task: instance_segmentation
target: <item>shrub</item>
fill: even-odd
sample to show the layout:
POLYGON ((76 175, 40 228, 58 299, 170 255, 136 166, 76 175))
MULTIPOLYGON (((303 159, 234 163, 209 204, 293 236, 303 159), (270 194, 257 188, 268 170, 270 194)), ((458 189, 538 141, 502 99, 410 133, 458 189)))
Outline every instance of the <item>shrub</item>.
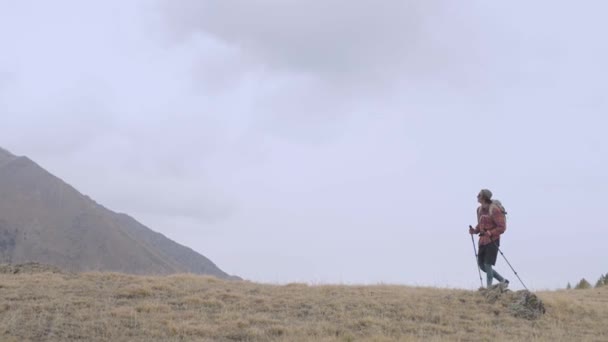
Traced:
POLYGON ((595 287, 597 288, 606 285, 608 285, 608 274, 604 275, 601 275, 597 282, 596 283, 595 287))
POLYGON ((579 283, 575 286, 575 289, 586 289, 591 288, 591 284, 585 279, 583 279, 585 278, 581 279, 579 283))

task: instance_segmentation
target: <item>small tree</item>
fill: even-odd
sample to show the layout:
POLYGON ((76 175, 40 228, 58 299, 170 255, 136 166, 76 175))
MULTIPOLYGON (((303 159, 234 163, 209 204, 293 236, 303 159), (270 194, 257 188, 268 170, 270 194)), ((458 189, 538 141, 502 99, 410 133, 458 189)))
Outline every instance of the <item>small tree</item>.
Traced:
POLYGON ((582 279, 581 279, 579 283, 575 286, 575 289, 587 289, 591 288, 591 284, 584 278, 582 279))
POLYGON ((597 282, 596 283, 595 287, 597 288, 606 285, 608 285, 608 274, 604 275, 601 275, 597 282))
POLYGON ((566 288, 568 290, 572 289, 572 287, 570 283, 571 282, 568 282, 566 288))

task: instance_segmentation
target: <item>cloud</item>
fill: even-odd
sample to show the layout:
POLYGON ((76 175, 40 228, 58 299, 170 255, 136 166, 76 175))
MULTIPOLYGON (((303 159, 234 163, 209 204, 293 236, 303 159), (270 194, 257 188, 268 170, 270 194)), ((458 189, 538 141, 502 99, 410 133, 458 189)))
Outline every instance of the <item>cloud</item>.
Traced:
POLYGON ((317 75, 325 80, 346 83, 353 81, 375 83, 402 76, 399 71, 411 77, 431 72, 452 60, 462 57, 464 50, 474 48, 475 35, 469 35, 468 44, 462 35, 473 33, 470 27, 456 25, 465 22, 467 18, 458 18, 459 22, 447 21, 446 11, 458 9, 447 1, 437 0, 421 2, 409 1, 386 1, 381 4, 363 2, 359 3, 343 0, 315 2, 263 0, 258 2, 238 1, 226 2, 202 1, 169 2, 167 6, 171 25, 175 32, 183 37, 199 32, 209 34, 241 50, 244 59, 257 62, 272 70, 317 75), (453 39, 463 44, 456 50, 451 51, 453 39), (441 20, 446 25, 440 30, 433 26, 441 20))
POLYGON ((202 35, 214 37, 219 44, 224 44, 232 49, 231 63, 239 59, 237 70, 261 68, 277 77, 282 74, 296 75, 290 82, 306 79, 331 85, 320 88, 344 99, 353 94, 381 97, 388 93, 399 92, 403 84, 414 84, 419 87, 444 87, 453 92, 474 92, 517 87, 539 87, 559 80, 557 70, 581 58, 591 58, 598 63, 606 56, 608 49, 596 42, 604 26, 599 15, 606 6, 597 1, 587 1, 581 6, 543 1, 528 4, 524 2, 492 3, 481 1, 458 3, 442 0, 420 1, 404 1, 390 0, 379 3, 336 0, 309 2, 295 0, 231 1, 188 0, 165 3, 170 30, 183 42, 202 35), (577 25, 564 25, 565 21, 577 25))
POLYGON ((435 23, 446 20, 450 11, 458 8, 445 1, 413 2, 389 1, 382 4, 355 3, 337 0, 307 3, 299 1, 266 1, 253 3, 244 1, 231 2, 197 1, 165 2, 169 30, 177 37, 174 47, 187 49, 199 57, 194 61, 192 81, 196 92, 220 96, 224 93, 244 103, 239 118, 247 117, 250 131, 266 133, 282 139, 301 143, 324 144, 333 142, 356 115, 374 115, 380 102, 395 96, 409 97, 413 95, 402 92, 401 84, 418 79, 427 80, 447 72, 455 78, 467 72, 451 66, 477 50, 471 27, 448 27, 436 32, 435 23), (468 40, 462 40, 459 36, 467 36, 468 40))

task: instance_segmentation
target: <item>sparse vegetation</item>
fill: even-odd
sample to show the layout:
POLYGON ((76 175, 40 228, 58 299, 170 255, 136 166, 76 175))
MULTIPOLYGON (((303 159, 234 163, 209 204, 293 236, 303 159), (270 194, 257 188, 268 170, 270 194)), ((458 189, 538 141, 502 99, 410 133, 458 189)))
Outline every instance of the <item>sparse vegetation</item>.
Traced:
POLYGON ((579 282, 575 287, 575 289, 587 289, 591 288, 591 284, 584 278, 579 281, 579 282))
MULTIPOLYGON (((608 285, 608 273, 604 275, 600 275, 599 279, 596 282, 594 287, 597 288, 607 285, 608 285)), ((583 278, 576 284, 577 285, 573 288, 578 289, 588 289, 592 287, 590 282, 583 278)), ((572 287, 569 281, 565 289, 571 289, 572 287)))
POLYGON ((597 288, 600 287, 607 285, 608 285, 608 273, 605 275, 601 275, 597 282, 596 283, 595 287, 597 288))
POLYGON ((189 275, 158 277, 135 276, 113 273, 70 274, 45 272, 41 273, 0 273, 0 341, 393 341, 397 340, 454 341, 608 341, 608 333, 605 328, 608 323, 608 287, 576 291, 550 291, 537 293, 548 311, 538 319, 527 319, 514 316, 508 304, 500 301, 489 301, 483 291, 395 286, 390 285, 356 286, 291 284, 280 286, 189 275))

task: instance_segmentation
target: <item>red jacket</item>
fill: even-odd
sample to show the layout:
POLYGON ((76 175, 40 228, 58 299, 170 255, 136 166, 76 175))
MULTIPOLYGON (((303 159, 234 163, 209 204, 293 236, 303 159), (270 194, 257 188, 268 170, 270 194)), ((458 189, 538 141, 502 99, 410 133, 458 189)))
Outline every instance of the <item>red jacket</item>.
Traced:
POLYGON ((502 210, 495 205, 490 205, 489 209, 483 209, 481 206, 477 208, 478 225, 475 227, 474 232, 477 233, 483 232, 484 233, 479 239, 479 245, 487 245, 493 241, 497 241, 500 237, 500 235, 504 233, 506 229, 506 217, 502 210))

